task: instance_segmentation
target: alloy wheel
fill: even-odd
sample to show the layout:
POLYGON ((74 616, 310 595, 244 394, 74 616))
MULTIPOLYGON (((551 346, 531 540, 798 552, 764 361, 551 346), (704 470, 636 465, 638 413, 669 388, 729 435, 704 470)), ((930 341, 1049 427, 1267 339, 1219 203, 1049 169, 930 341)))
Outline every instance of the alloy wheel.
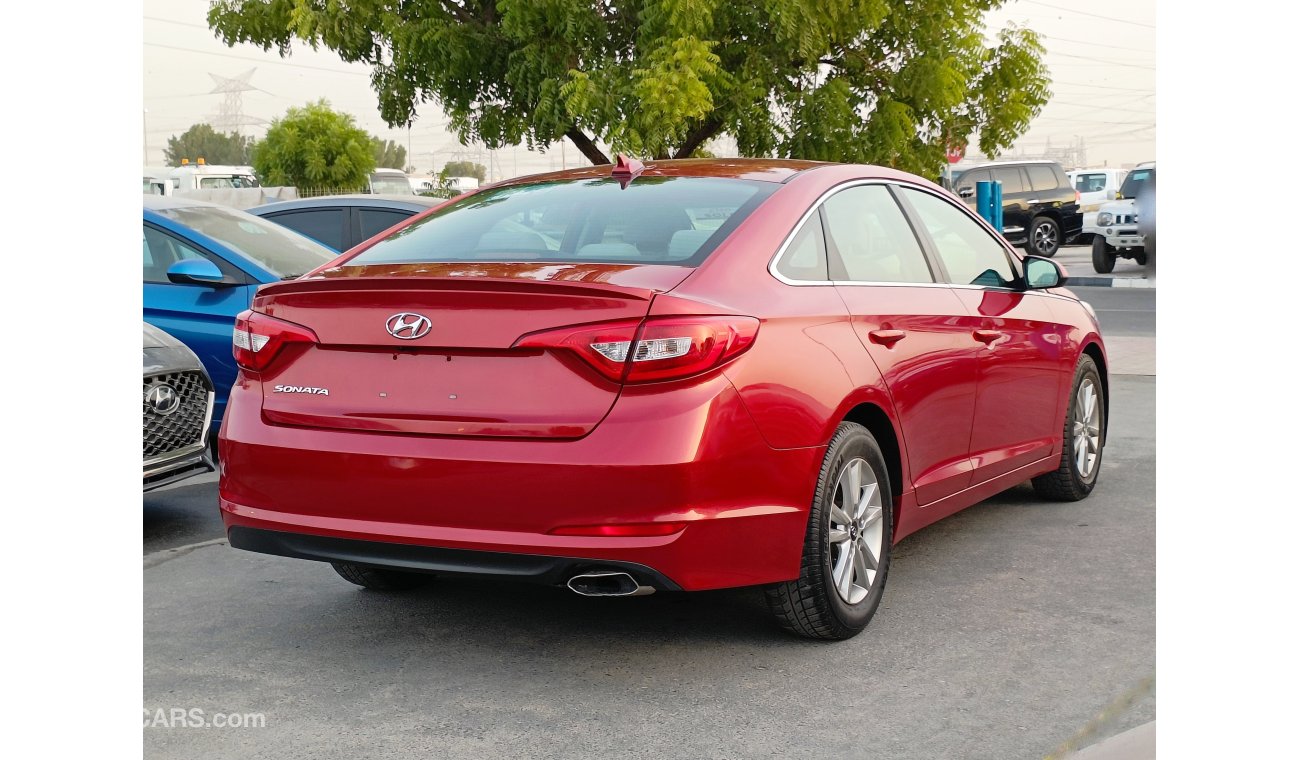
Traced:
POLYGON ((1040 253, 1046 254, 1056 250, 1057 246, 1057 231, 1055 225, 1048 223, 1043 223, 1035 227, 1033 244, 1036 250, 1040 253))
POLYGON ((871 466, 863 458, 855 458, 845 464, 837 481, 830 512, 829 540, 832 550, 832 579, 839 597, 849 604, 857 604, 866 597, 878 573, 878 565, 883 547, 884 533, 883 508, 878 479, 871 466))
POLYGON ((1100 427, 1101 411, 1096 387, 1092 379, 1085 379, 1080 385, 1076 394, 1073 431, 1075 464, 1080 478, 1088 479, 1092 474, 1100 454, 1101 431, 1100 427))

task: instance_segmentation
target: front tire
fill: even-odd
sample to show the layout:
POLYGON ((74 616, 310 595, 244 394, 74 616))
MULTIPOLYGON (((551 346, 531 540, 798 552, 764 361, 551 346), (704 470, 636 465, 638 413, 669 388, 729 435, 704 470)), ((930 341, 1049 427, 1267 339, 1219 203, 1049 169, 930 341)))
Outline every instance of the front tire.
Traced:
POLYGON ((1053 219, 1045 216, 1033 218, 1031 226, 1028 244, 1028 249, 1031 254, 1048 258, 1054 257, 1060 248, 1062 236, 1060 225, 1053 219))
POLYGON ((871 433, 861 425, 847 421, 839 426, 827 449, 810 511, 799 578, 769 587, 766 594, 769 607, 784 630, 803 637, 824 640, 845 640, 864 630, 879 605, 888 572, 893 531, 892 494, 883 453, 871 433))
POLYGON ((347 581, 371 590, 382 591, 400 591, 418 588, 428 584, 433 580, 434 576, 426 574, 374 568, 345 562, 333 562, 332 566, 337 573, 347 581))
POLYGON ((1078 501, 1088 496, 1095 487, 1101 465, 1106 423, 1104 391, 1099 371, 1093 359, 1085 354, 1078 363, 1064 425, 1062 451, 1058 467, 1055 471, 1033 478, 1032 484, 1039 497, 1059 501, 1078 501))
POLYGON ((1093 269, 1100 274, 1107 274, 1113 271, 1117 256, 1113 247, 1106 243, 1105 237, 1097 236, 1093 239, 1092 254, 1093 269))

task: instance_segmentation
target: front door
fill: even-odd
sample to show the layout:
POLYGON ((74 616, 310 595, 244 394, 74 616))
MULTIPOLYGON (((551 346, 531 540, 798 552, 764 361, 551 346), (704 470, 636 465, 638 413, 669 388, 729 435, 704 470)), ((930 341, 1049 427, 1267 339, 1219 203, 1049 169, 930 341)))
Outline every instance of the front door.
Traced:
POLYGON ((233 359, 231 342, 235 316, 249 307, 256 285, 227 286, 219 288, 190 284, 176 284, 169 281, 166 274, 168 268, 177 261, 189 258, 207 258, 225 272, 242 280, 246 276, 218 257, 201 250, 180 238, 150 225, 144 224, 144 320, 177 338, 197 355, 212 379, 215 389, 214 426, 222 417, 225 403, 238 371, 233 359))
POLYGON ((1067 327, 1055 321, 1049 294, 1019 290, 1015 256, 964 210, 938 196, 910 189, 903 192, 931 243, 962 306, 971 317, 977 350, 979 377, 969 452, 974 469, 973 486, 1051 455, 1055 443, 1061 439, 1064 384, 1068 381, 1061 368, 1060 355, 1067 327))

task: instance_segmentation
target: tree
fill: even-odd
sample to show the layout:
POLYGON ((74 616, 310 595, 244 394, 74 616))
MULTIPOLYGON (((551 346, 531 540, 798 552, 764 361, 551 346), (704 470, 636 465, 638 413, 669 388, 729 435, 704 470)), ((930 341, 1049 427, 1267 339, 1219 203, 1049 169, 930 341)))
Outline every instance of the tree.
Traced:
POLYGON ((475 162, 467 161, 450 161, 445 164, 442 173, 449 177, 473 177, 481 182, 485 181, 486 175, 486 167, 475 162))
POLYGON ((290 108, 284 116, 273 121, 264 139, 258 143, 254 156, 254 167, 265 185, 290 185, 305 189, 352 189, 366 186, 370 172, 375 168, 372 137, 357 126, 351 115, 335 112, 324 99, 300 108, 290 108))
POLYGON ((199 123, 192 126, 179 136, 170 137, 164 153, 166 163, 170 166, 180 166, 182 159, 187 159, 193 164, 200 157, 210 164, 231 165, 247 165, 250 160, 250 151, 253 143, 252 139, 235 134, 217 132, 207 123, 199 123))
POLYGON ((431 99, 443 108, 463 143, 482 142, 490 149, 523 142, 533 149, 567 138, 594 164, 610 160, 596 141, 640 156, 688 157, 713 136, 731 134, 743 155, 773 155, 886 164, 931 175, 942 165, 946 145, 977 135, 982 152, 994 156, 1021 135, 1050 95, 1037 34, 1014 26, 1000 31, 995 46, 985 46, 983 16, 1005 0, 600 0, 470 0, 307 2, 300 0, 214 0, 207 22, 228 46, 247 41, 288 56, 294 38, 333 49, 346 61, 370 64, 382 116, 391 126, 410 123, 418 105, 431 99))
POLYGON ((406 163, 407 151, 405 147, 392 140, 385 141, 376 137, 372 140, 376 168, 384 168, 405 169, 406 163))

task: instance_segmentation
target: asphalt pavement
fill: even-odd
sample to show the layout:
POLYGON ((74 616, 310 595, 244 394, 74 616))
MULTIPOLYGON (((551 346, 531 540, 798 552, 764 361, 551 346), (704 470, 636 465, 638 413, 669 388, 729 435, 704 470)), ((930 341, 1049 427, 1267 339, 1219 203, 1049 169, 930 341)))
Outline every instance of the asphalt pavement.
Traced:
MULTIPOLYGON (((1090 498, 1075 504, 1042 503, 1025 484, 908 537, 897 546, 882 606, 866 632, 849 642, 830 644, 791 639, 772 624, 759 591, 749 589, 611 600, 583 599, 563 590, 481 581, 442 581, 409 595, 366 592, 339 579, 327 565, 240 552, 223 544, 212 475, 145 496, 144 708, 264 715, 264 728, 145 727, 147 757, 338 757, 424 754, 442 757, 780 757, 820 754, 900 758, 1042 758, 1068 742, 1079 748, 1155 719, 1155 594, 1155 376, 1117 366, 1112 381, 1112 424, 1099 485, 1090 498)), ((1154 349, 1154 291, 1076 288, 1097 309, 1106 335, 1154 349)))

